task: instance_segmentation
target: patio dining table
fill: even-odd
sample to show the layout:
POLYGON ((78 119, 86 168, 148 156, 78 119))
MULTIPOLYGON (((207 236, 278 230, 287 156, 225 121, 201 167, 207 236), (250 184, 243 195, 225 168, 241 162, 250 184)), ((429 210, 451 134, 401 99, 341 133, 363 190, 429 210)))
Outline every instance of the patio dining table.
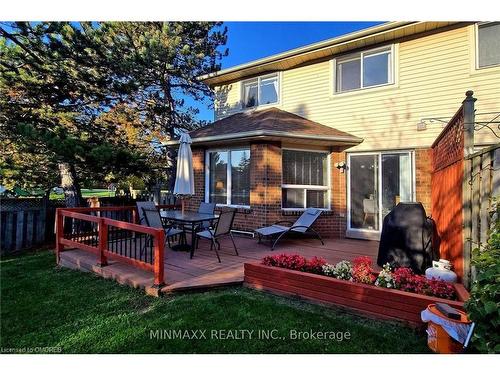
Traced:
POLYGON ((185 249, 190 251, 190 258, 192 258, 194 253, 196 237, 196 229, 198 225, 204 222, 208 221, 212 223, 219 218, 219 214, 212 214, 200 213, 192 211, 183 211, 173 210, 165 211, 161 210, 160 214, 163 220, 174 223, 182 225, 186 227, 190 228, 191 234, 191 246, 187 245, 185 249))

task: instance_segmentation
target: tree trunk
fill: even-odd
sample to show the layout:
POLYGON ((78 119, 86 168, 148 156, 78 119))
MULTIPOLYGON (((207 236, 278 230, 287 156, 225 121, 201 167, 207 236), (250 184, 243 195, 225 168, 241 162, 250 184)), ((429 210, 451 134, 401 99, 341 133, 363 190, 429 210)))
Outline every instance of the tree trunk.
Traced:
POLYGON ((78 178, 77 180, 76 170, 74 165, 69 163, 59 163, 59 169, 61 177, 61 187, 63 188, 66 205, 66 207, 78 207, 82 205, 83 201, 80 188, 78 178))

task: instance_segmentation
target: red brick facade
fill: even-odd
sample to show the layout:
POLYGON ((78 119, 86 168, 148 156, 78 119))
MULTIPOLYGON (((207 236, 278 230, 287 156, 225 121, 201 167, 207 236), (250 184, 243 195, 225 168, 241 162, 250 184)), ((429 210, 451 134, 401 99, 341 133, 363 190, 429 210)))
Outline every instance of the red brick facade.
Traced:
POLYGON ((425 209, 428 216, 431 216, 432 212, 431 191, 432 156, 432 149, 417 149, 415 152, 415 174, 416 196, 416 200, 422 203, 425 209))
MULTIPOLYGON (((250 186, 250 209, 238 209, 234 225, 235 229, 248 231, 283 220, 294 221, 302 213, 298 211, 285 211, 281 209, 282 158, 281 147, 279 143, 262 142, 250 144, 251 163, 250 186)), ((345 237, 347 222, 347 172, 337 168, 335 163, 348 161, 345 153, 332 151, 330 155, 331 180, 331 211, 324 211, 313 227, 326 237, 341 238, 345 237)), ((422 202, 428 214, 431 214, 430 186, 431 176, 431 150, 416 150, 415 154, 416 174, 416 194, 417 200, 422 202)), ((193 158, 196 194, 189 202, 187 206, 189 210, 196 210, 198 206, 205 198, 205 149, 199 148, 193 148, 193 158)))

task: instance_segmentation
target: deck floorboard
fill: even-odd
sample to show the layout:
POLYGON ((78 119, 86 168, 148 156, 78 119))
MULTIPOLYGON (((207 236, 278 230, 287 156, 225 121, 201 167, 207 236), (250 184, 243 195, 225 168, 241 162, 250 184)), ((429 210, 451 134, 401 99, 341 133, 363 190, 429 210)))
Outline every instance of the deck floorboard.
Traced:
MULTIPOLYGON (((190 259, 188 252, 177 252, 167 248, 165 256, 165 279, 166 285, 161 291, 167 293, 197 289, 205 289, 227 285, 239 284, 243 282, 243 264, 247 262, 257 262, 267 255, 286 253, 296 253, 310 258, 314 256, 323 257, 330 263, 335 263, 341 260, 351 260, 359 256, 367 256, 373 259, 374 265, 378 251, 378 242, 349 239, 325 239, 325 246, 316 239, 293 239, 284 241, 272 252, 268 244, 258 244, 256 239, 240 237, 235 237, 238 249, 239 257, 235 254, 230 239, 221 239, 221 248, 219 252, 222 262, 218 263, 215 251, 210 250, 209 242, 203 241, 195 252, 193 259, 190 259)), ((153 274, 128 265, 113 261, 109 266, 100 268, 96 265, 98 257, 82 250, 72 249, 61 252, 61 265, 72 268, 94 272, 108 278, 112 278, 122 283, 146 289, 153 284, 153 274)))

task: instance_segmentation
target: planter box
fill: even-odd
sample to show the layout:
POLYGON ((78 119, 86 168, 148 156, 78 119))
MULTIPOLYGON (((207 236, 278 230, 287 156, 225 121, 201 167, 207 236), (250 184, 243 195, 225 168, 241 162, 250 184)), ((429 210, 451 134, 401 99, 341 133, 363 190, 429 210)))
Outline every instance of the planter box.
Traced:
POLYGON ((459 309, 463 309, 463 303, 469 296, 465 288, 460 284, 455 284, 458 300, 454 301, 423 295, 340 280, 330 277, 252 263, 244 263, 244 281, 246 286, 259 290, 263 290, 283 295, 299 297, 318 303, 345 307, 367 315, 388 319, 395 319, 414 325, 422 325, 420 314, 430 303, 442 302, 459 309))

